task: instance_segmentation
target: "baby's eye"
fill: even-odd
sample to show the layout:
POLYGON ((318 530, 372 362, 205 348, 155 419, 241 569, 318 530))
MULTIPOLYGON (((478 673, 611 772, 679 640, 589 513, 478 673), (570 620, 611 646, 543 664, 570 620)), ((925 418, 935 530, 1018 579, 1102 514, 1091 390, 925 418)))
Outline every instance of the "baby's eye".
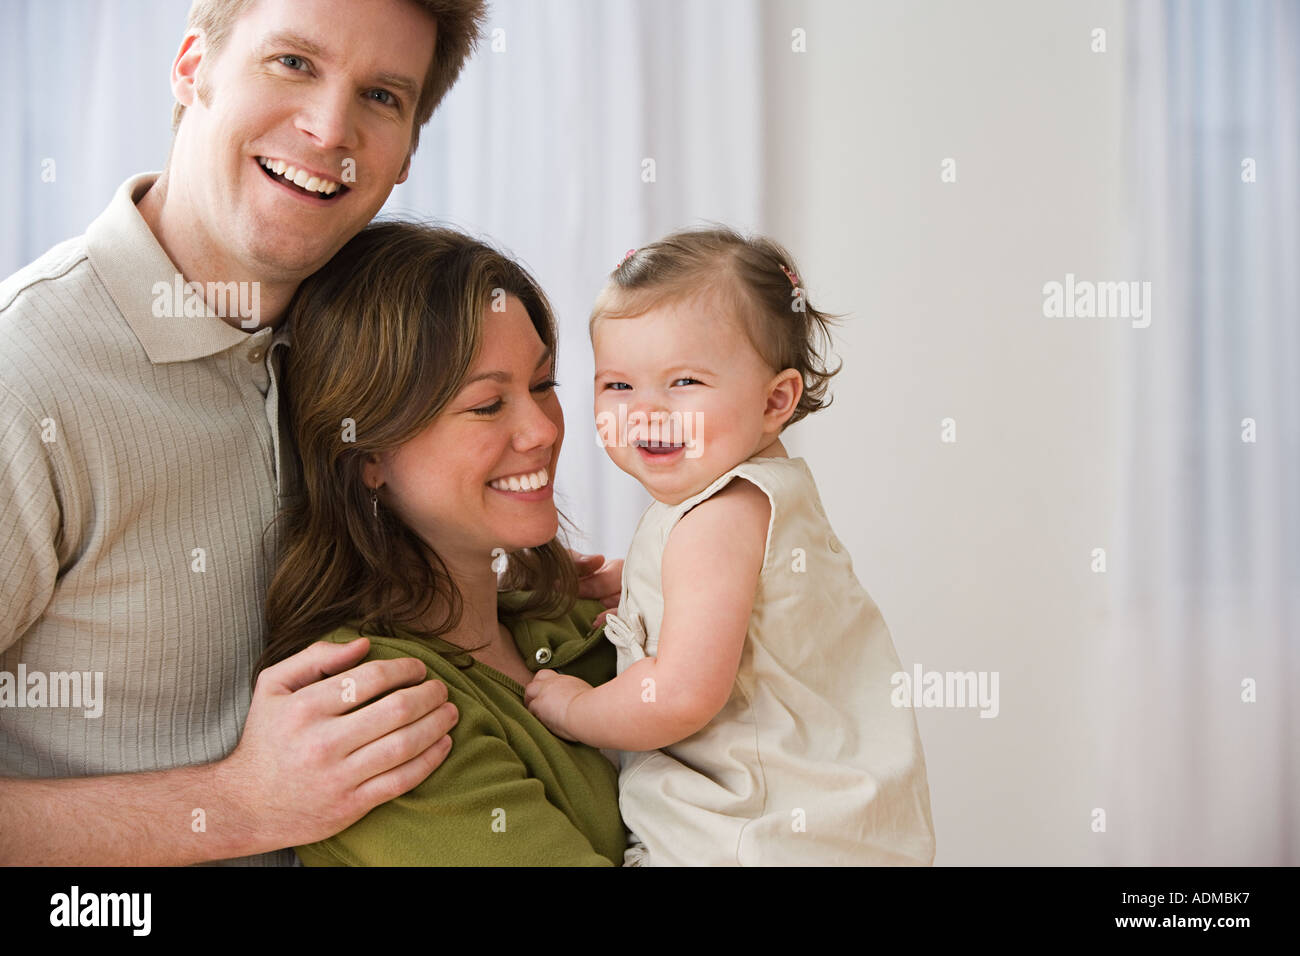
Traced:
POLYGON ((606 384, 605 388, 615 390, 630 390, 631 386, 626 383, 620 382, 611 382, 606 384))
POLYGON ((685 378, 680 378, 674 381, 673 385, 683 382, 697 384, 703 384, 697 380, 692 378, 687 377, 685 378))

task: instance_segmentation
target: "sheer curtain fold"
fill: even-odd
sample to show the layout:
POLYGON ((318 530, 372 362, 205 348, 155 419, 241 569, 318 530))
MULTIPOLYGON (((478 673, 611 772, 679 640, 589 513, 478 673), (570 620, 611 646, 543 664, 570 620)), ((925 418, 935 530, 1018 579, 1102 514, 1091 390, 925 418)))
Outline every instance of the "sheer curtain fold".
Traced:
POLYGON ((1294 3, 1253 2, 1242 4, 1131 4, 1129 41, 1131 267, 1153 286, 1153 322, 1123 340, 1117 450, 1120 472, 1113 585, 1113 627, 1099 680, 1112 690, 1100 697, 1099 723, 1107 727, 1104 761, 1112 831, 1124 837, 1104 844, 1107 862, 1167 864, 1295 864, 1300 861, 1295 809, 1300 800, 1300 712, 1290 700, 1299 683, 1297 590, 1300 583, 1300 421, 1300 372, 1297 165, 1300 113, 1295 79, 1300 52, 1300 23, 1294 3))

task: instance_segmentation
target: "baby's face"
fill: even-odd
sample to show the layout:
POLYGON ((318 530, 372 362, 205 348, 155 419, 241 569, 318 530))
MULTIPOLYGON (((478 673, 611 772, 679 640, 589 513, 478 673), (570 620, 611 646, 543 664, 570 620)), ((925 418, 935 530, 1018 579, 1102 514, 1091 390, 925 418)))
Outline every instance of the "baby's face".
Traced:
POLYGON ((720 313, 707 297, 661 306, 635 318, 598 319, 592 335, 596 369, 594 406, 598 432, 608 455, 620 468, 637 479, 659 501, 674 505, 706 488, 715 478, 772 444, 777 435, 764 432, 767 390, 776 373, 767 367, 737 322, 720 313))

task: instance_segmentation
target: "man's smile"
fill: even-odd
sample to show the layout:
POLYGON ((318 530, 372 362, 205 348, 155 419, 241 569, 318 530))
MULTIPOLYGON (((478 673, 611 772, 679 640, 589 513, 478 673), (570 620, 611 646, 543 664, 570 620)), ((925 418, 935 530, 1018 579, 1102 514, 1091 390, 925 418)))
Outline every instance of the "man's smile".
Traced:
POLYGON ((263 157, 257 157, 257 163, 267 177, 278 184, 300 196, 322 202, 330 202, 349 192, 349 187, 328 178, 319 173, 298 167, 282 159, 263 157))

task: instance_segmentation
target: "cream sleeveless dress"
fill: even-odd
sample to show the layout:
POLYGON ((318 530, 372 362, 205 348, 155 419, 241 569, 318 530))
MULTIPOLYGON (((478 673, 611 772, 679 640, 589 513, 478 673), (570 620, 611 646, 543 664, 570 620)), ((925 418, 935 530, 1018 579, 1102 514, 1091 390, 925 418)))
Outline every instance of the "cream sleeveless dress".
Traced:
POLYGON ((718 478, 703 491, 673 507, 656 501, 643 514, 626 557, 619 610, 607 618, 606 635, 618 647, 618 672, 656 651, 664 609, 660 565, 670 530, 685 513, 740 475, 765 491, 772 508, 763 565, 738 673, 728 703, 705 728, 665 750, 621 753, 620 811, 631 833, 626 865, 930 865, 935 846, 925 761, 912 709, 891 706, 891 676, 902 668, 880 611, 855 577, 850 558, 829 525, 810 470, 802 458, 751 458, 718 478))

